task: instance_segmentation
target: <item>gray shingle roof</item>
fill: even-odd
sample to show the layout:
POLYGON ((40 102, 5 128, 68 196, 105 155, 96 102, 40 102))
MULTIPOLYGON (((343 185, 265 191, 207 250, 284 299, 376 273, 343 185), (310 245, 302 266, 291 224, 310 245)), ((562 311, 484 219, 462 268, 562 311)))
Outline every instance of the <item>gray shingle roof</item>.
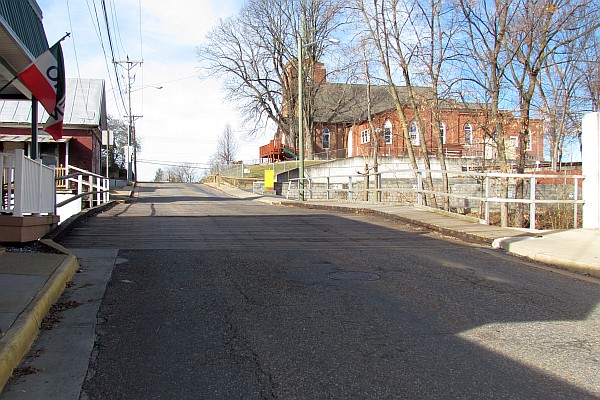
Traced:
MULTIPOLYGON (((366 120, 367 116, 368 103, 367 98, 367 84, 359 84, 324 83, 319 88, 315 100, 315 122, 322 123, 354 123, 366 120)), ((377 85, 371 85, 371 108, 372 114, 378 114, 386 111, 395 109, 393 98, 387 86, 377 85)), ((430 97, 433 94, 431 88, 423 87, 413 87, 418 96, 430 97)), ((402 104, 408 103, 408 89, 402 86, 397 88, 400 100, 402 104)))

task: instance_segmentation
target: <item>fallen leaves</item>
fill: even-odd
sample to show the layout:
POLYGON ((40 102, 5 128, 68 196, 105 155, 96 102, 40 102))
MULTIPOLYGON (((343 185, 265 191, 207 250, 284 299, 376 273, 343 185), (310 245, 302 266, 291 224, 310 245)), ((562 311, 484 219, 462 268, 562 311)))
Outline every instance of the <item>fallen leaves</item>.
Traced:
POLYGON ((66 302, 62 302, 56 303, 52 305, 48 313, 41 323, 41 329, 46 330, 52 330, 55 324, 62 320, 61 312, 78 307, 85 303, 81 301, 68 301, 66 302))

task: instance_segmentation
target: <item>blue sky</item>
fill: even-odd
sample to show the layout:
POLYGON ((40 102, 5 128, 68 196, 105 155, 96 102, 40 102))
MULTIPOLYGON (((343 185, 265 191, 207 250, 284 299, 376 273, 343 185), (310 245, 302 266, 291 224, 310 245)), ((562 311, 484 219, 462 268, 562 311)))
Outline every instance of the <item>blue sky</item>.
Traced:
MULTIPOLYGON (((180 163, 195 163, 205 167, 216 150, 218 137, 228 122, 238 135, 240 150, 237 158, 246 162, 258 159, 258 147, 272 138, 272 132, 265 132, 264 136, 251 142, 239 135, 243 130, 234 105, 224 102, 220 82, 215 79, 199 80, 195 49, 202 41, 205 35, 219 20, 236 14, 243 4, 242 0, 144 0, 105 0, 117 59, 144 60, 143 66, 134 69, 135 80, 132 95, 132 114, 144 116, 136 121, 137 134, 142 143, 142 151, 138 156, 139 180, 152 180, 157 169, 180 163), (152 87, 157 85, 162 86, 160 90, 152 87)), ((108 111, 111 116, 125 119, 126 112, 118 93, 100 0, 37 0, 44 17, 43 21, 49 43, 52 44, 69 31, 72 35, 63 42, 67 78, 103 78, 106 82, 108 111), (104 48, 99 37, 99 24, 104 48)), ((566 147, 564 161, 581 160, 577 142, 566 147)), ((122 83, 127 82, 125 69, 119 68, 122 83)))
MULTIPOLYGON (((244 2, 232 0, 178 0, 170 2, 159 0, 105 0, 112 35, 115 59, 144 60, 143 65, 131 71, 135 76, 132 93, 132 114, 144 116, 136 121, 137 136, 142 140, 142 151, 138 156, 139 180, 152 180, 157 168, 169 168, 154 163, 176 164, 184 162, 206 164, 216 149, 217 138, 229 122, 237 133, 242 129, 233 104, 224 103, 219 80, 202 80, 198 78, 195 48, 218 20, 236 14, 244 2), (159 91, 152 86, 163 86, 159 91)), ((123 118, 126 114, 118 90, 100 0, 37 0, 43 14, 43 21, 49 43, 52 44, 69 31, 72 35, 63 42, 67 78, 101 78, 106 80, 108 112, 111 116, 123 118), (104 50, 99 37, 98 24, 101 30, 104 50)), ((268 135, 252 143, 238 136, 240 146, 239 159, 250 160, 258 158, 258 146, 269 139, 268 135)), ((119 68, 123 85, 126 81, 125 68, 119 68)))

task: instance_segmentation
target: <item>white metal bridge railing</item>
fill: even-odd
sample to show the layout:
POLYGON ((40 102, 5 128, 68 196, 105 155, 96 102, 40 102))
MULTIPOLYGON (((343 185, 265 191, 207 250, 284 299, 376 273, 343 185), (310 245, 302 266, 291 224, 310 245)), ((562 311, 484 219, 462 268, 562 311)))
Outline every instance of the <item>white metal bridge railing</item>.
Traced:
POLYGON ((578 228, 579 213, 584 202, 581 198, 581 182, 586 178, 582 175, 528 174, 492 173, 460 171, 420 170, 401 170, 349 175, 314 176, 303 178, 303 186, 297 177, 288 181, 286 198, 323 199, 328 200, 336 198, 347 201, 368 200, 398 202, 398 198, 411 199, 420 206, 426 206, 426 196, 434 196, 463 204, 475 204, 481 211, 481 223, 490 224, 490 215, 493 208, 503 203, 512 205, 521 204, 528 208, 529 228, 536 229, 536 213, 540 205, 572 205, 573 227, 578 228), (468 180, 476 189, 472 191, 449 190, 448 192, 433 188, 428 188, 424 178, 428 172, 439 181, 443 174, 454 176, 455 180, 468 180), (541 195, 539 182, 544 181, 562 181, 561 187, 566 188, 568 193, 559 193, 547 195, 541 195), (513 194, 516 180, 524 181, 524 198, 518 198, 513 194), (499 188, 503 185, 512 188, 504 192, 499 188))

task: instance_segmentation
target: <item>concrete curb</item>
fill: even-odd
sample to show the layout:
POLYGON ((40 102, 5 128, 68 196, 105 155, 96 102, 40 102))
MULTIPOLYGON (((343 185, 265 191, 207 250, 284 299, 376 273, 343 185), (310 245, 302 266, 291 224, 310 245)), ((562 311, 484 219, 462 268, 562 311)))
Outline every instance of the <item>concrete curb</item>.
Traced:
POLYGON ((53 304, 58 300, 63 293, 67 283, 71 280, 74 274, 80 267, 77 258, 68 250, 54 241, 64 236, 80 222, 86 218, 111 208, 121 201, 114 200, 100 206, 83 210, 79 213, 69 218, 42 238, 40 242, 49 247, 66 255, 65 259, 48 279, 44 285, 21 314, 16 319, 6 334, 0 340, 0 393, 15 369, 20 363, 31 347, 39 333, 41 323, 53 304))
POLYGON ((65 287, 79 267, 77 258, 71 255, 67 255, 65 259, 51 276, 10 328, 5 336, 0 339, 0 392, 11 376, 13 371, 19 364, 31 347, 39 332, 41 323, 43 319, 47 314, 50 308, 60 297, 64 291, 65 287))
MULTIPOLYGON (((563 268, 565 268, 571 271, 576 271, 596 278, 600 278, 600 272, 597 267, 584 263, 579 262, 575 260, 566 259, 544 253, 545 252, 538 252, 537 254, 531 255, 520 254, 532 259, 546 264, 553 265, 563 268)), ((509 245, 505 250, 511 252, 509 245)), ((515 254, 519 254, 519 252, 511 251, 515 254)))
POLYGON ((48 247, 58 252, 63 254, 75 256, 75 254, 61 245, 55 242, 51 239, 45 239, 41 238, 43 239, 39 239, 39 242, 48 247))
POLYGON ((307 203, 293 202, 284 202, 281 205, 323 210, 332 210, 344 213, 366 215, 373 215, 384 218, 402 222, 435 231, 447 236, 452 236, 471 243, 491 246, 493 240, 492 239, 472 234, 458 230, 442 227, 419 220, 400 216, 388 213, 382 211, 365 208, 350 208, 341 206, 329 205, 319 205, 307 203))
POLYGON ((508 252, 546 264, 551 265, 597 278, 600 278, 600 271, 597 266, 584 262, 549 254, 543 251, 533 249, 530 247, 519 246, 519 241, 515 242, 515 238, 501 238, 494 240, 492 247, 504 250, 508 252))
POLYGON ((481 219, 474 217, 451 212, 426 206, 421 206, 413 203, 412 207, 416 209, 422 210, 445 216, 453 217, 451 218, 461 220, 478 224, 482 224, 483 223, 481 219))

